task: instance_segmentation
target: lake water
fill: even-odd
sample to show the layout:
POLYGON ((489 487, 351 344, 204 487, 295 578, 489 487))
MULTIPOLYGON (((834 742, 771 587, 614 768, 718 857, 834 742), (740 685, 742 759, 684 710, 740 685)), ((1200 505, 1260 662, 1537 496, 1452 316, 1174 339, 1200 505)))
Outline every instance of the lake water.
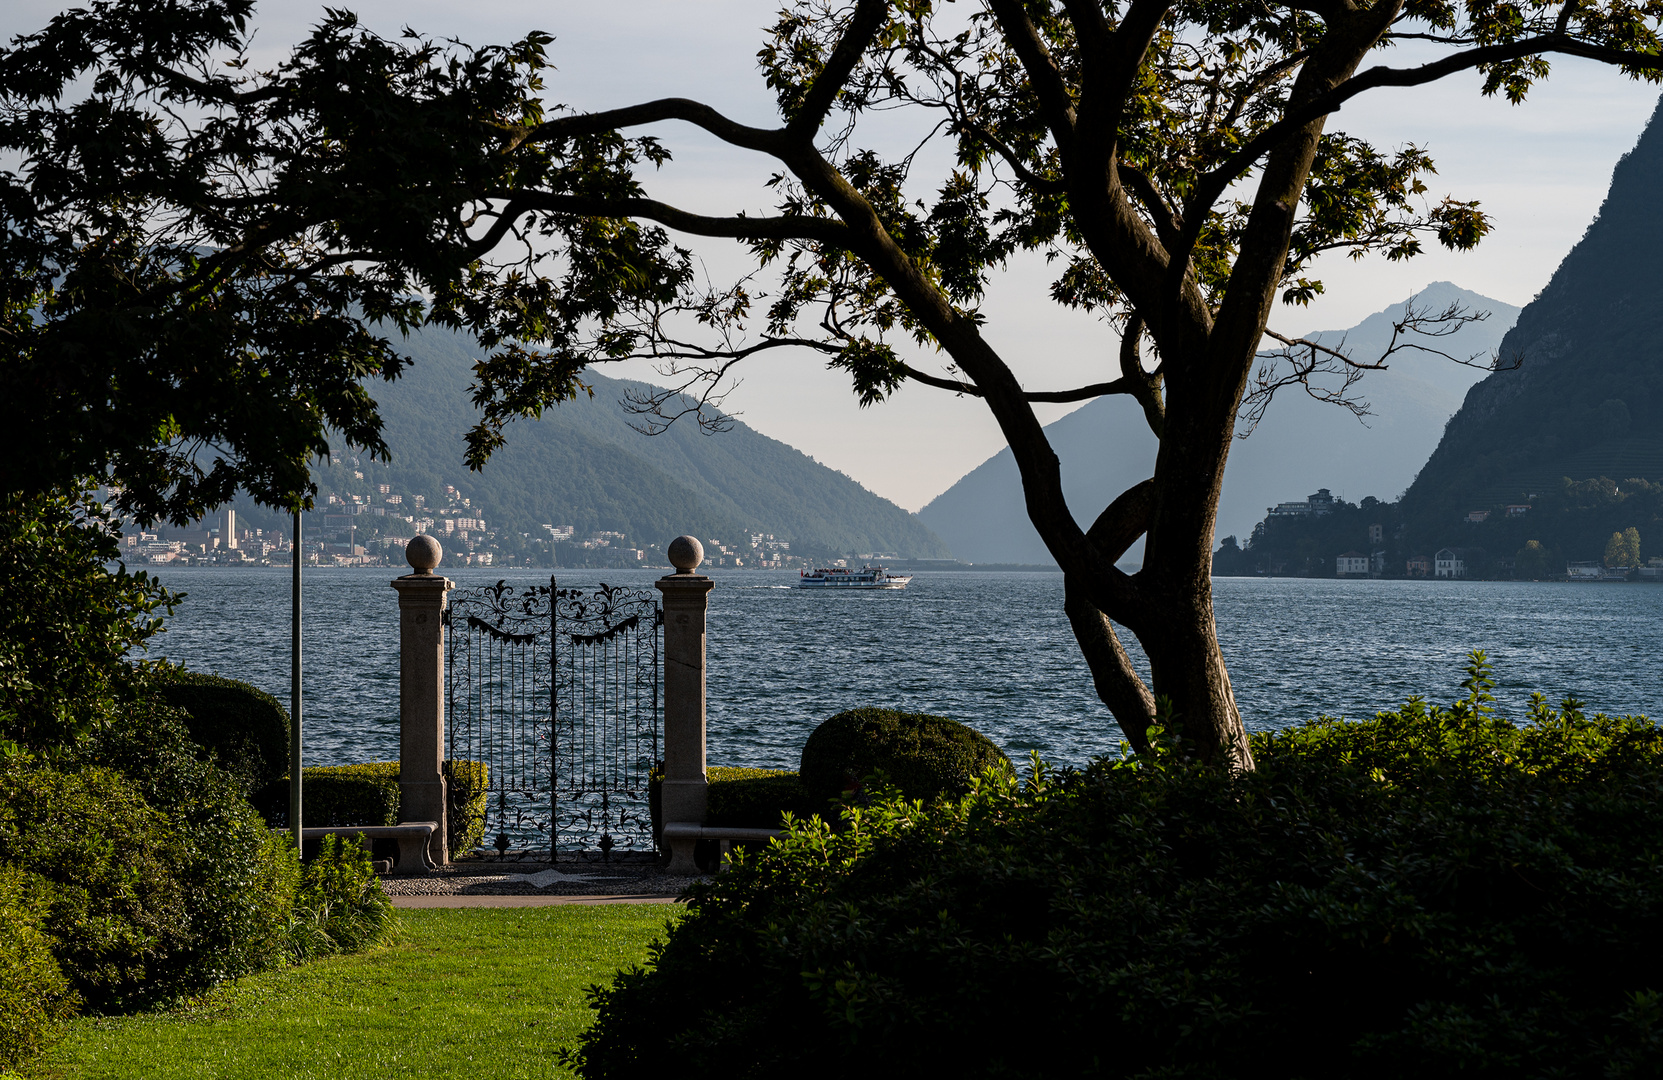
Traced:
MULTIPOLYGON (((717 570, 709 615, 709 757, 710 763, 795 768, 802 742, 818 722, 847 707, 879 705, 951 716, 985 732, 1019 762, 1033 749, 1057 764, 1078 764, 1120 748, 1121 732, 1096 697, 1062 611, 1061 574, 920 573, 905 591, 832 594, 792 589, 795 574, 717 570)), ((1365 716, 1417 694, 1445 703, 1457 695, 1466 651, 1483 647, 1496 664, 1499 698, 1507 715, 1521 716, 1532 690, 1555 700, 1574 693, 1592 711, 1655 714, 1663 703, 1663 587, 1615 584, 1216 579, 1215 610, 1238 701, 1250 730, 1283 727, 1321 714, 1365 716)), ((393 569, 307 569, 304 602, 306 761, 322 765, 398 757, 398 644, 393 569)), ((162 580, 189 595, 150 650, 191 667, 249 681, 287 702, 289 681, 289 572, 282 568, 161 568, 162 580)), ((561 587, 611 583, 649 588, 657 571, 557 571, 561 587)), ((548 571, 450 570, 458 584, 547 584, 548 571)))

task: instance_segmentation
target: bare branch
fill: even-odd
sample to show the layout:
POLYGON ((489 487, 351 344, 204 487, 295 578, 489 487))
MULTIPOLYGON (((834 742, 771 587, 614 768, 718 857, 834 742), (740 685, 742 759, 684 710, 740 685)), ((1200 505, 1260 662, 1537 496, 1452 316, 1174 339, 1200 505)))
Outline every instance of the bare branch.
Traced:
POLYGON ((847 226, 831 219, 797 215, 774 217, 713 217, 694 214, 653 199, 609 199, 531 191, 507 192, 489 192, 491 198, 512 198, 525 211, 535 210, 580 216, 645 218, 693 235, 745 239, 815 240, 836 246, 847 246, 851 240, 847 226))
POLYGON ((1490 312, 1478 311, 1456 301, 1435 312, 1412 302, 1406 306, 1402 318, 1393 322, 1393 332, 1386 348, 1374 362, 1354 360, 1343 339, 1334 347, 1311 338, 1291 338, 1268 328, 1265 335, 1282 343, 1284 348, 1261 354, 1262 362, 1252 389, 1245 395, 1240 416, 1244 426, 1237 436, 1244 439, 1256 429, 1277 389, 1300 384, 1313 399, 1345 407, 1360 419, 1371 414, 1368 404, 1352 398, 1348 392, 1368 371, 1388 369, 1387 360, 1399 351, 1410 350, 1438 356, 1459 364, 1492 371, 1514 370, 1522 364, 1522 356, 1505 365, 1498 354, 1481 361, 1479 353, 1465 359, 1407 338, 1409 334, 1431 339, 1449 337, 1469 325, 1487 320, 1490 312), (1311 381, 1326 376, 1340 376, 1338 388, 1311 381), (1291 366, 1284 374, 1277 369, 1283 361, 1291 366))
POLYGON ((1492 354, 1476 353, 1464 358, 1411 341, 1400 341, 1401 334, 1412 333, 1434 338, 1452 335, 1467 325, 1488 320, 1490 313, 1469 308, 1457 301, 1449 304, 1442 313, 1432 314, 1411 304, 1406 307, 1404 318, 1394 323, 1391 343, 1385 355, 1389 355, 1401 349, 1409 349, 1441 357, 1455 363, 1492 372, 1517 370, 1523 363, 1523 354, 1517 354, 1509 361, 1504 362, 1499 353, 1492 354))
POLYGON ((680 120, 694 124, 730 144, 779 156, 786 143, 785 129, 761 129, 737 123, 706 104, 687 98, 666 98, 611 110, 562 117, 519 132, 508 141, 505 150, 510 151, 525 143, 546 142, 597 134, 669 120, 680 120))
POLYGON ((639 389, 632 387, 626 389, 620 405, 641 419, 629 422, 629 426, 644 436, 660 435, 679 419, 691 415, 695 417, 701 430, 708 434, 715 434, 730 430, 735 422, 734 415, 719 411, 725 396, 738 386, 736 382, 717 392, 723 377, 742 357, 733 357, 715 369, 692 368, 682 371, 673 367, 659 370, 666 378, 685 376, 678 385, 666 388, 649 386, 639 389), (695 396, 689 392, 702 383, 703 387, 695 396))
POLYGON ((1261 355, 1262 363, 1254 378, 1254 383, 1243 397, 1240 414, 1241 428, 1236 437, 1245 439, 1256 430, 1276 392, 1285 386, 1302 385, 1313 399, 1348 409, 1360 420, 1371 414, 1368 403, 1351 397, 1350 390, 1371 366, 1355 364, 1344 354, 1306 339, 1289 339, 1270 334, 1289 343, 1285 348, 1261 355), (1312 381, 1316 377, 1338 375, 1341 380, 1339 387, 1331 387, 1312 381), (1278 371, 1280 362, 1287 362, 1292 368, 1284 374, 1278 371))
MULTIPOLYGON (((1386 365, 1382 362, 1364 363, 1353 360, 1348 352, 1343 351, 1344 338, 1339 348, 1334 348, 1306 338, 1289 338, 1267 327, 1265 334, 1281 342, 1289 349, 1301 348, 1320 353, 1349 367, 1361 370, 1386 370, 1386 365)), ((1396 349, 1387 349, 1387 355, 1396 349)))

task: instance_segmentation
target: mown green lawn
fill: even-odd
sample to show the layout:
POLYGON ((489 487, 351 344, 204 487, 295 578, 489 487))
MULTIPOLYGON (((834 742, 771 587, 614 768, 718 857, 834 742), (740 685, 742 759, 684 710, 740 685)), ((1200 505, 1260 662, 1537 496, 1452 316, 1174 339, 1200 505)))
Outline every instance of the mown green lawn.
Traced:
POLYGON ((43 1080, 230 1078, 539 1078, 570 1075, 553 1063, 556 1048, 572 1043, 591 1019, 583 991, 620 967, 645 959, 648 944, 678 909, 669 904, 501 909, 402 910, 396 943, 365 954, 328 960, 245 979, 177 1012, 75 1021, 64 1040, 25 1074, 43 1080))

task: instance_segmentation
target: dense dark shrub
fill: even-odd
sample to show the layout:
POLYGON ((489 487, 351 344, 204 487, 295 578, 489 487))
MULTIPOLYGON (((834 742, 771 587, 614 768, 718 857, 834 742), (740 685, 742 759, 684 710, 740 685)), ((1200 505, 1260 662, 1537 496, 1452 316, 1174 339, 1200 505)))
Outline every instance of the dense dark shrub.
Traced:
POLYGON ((147 963, 141 984, 122 991, 122 997, 163 998, 198 992, 226 980, 266 967, 282 959, 282 932, 290 900, 285 883, 287 853, 243 796, 242 783, 211 763, 202 761, 175 711, 159 707, 134 707, 118 722, 98 732, 83 755, 89 769, 116 769, 161 823, 167 846, 156 855, 163 866, 157 874, 176 883, 181 913, 167 928, 177 939, 172 948, 147 963))
POLYGON ((1036 769, 1023 785, 994 776, 967 797, 930 806, 893 799, 848 809, 843 830, 811 824, 692 890, 688 911, 645 967, 624 972, 593 997, 600 1016, 570 1060, 588 1078, 642 1075, 655 1069, 718 1077, 885 1075, 1232 1077, 1653 1076, 1663 1056, 1663 734, 1646 720, 1584 715, 1574 701, 1555 711, 1539 700, 1523 728, 1490 715, 1485 670, 1476 667, 1457 706, 1433 709, 1418 701, 1362 724, 1325 720, 1255 740, 1258 772, 1231 778, 1158 750, 1135 760, 1098 762, 1080 773, 1036 769))
POLYGON ((830 801, 861 787, 867 778, 879 772, 907 798, 929 800, 942 796, 959 796, 969 790, 972 779, 991 767, 1009 768, 1009 761, 993 742, 969 727, 945 717, 873 708, 863 708, 841 712, 819 725, 804 744, 799 772, 812 807, 824 813, 830 801))
POLYGON ((0 867, 0 1075, 18 1067, 24 1060, 41 1050, 53 1037, 61 1021, 72 1015, 76 1003, 67 981, 52 954, 49 939, 42 929, 44 882, 37 877, 15 869, 0 867))
POLYGON ((190 739, 215 754, 220 767, 245 780, 250 791, 288 775, 291 726, 289 715, 276 698, 247 683, 211 674, 178 671, 155 688, 160 701, 183 711, 190 739))

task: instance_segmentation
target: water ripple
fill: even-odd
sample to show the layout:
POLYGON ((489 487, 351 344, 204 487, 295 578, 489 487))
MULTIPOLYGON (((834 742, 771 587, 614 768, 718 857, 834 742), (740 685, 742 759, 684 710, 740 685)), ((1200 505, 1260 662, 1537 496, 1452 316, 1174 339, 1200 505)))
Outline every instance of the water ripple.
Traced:
MULTIPOLYGON (((1019 761, 1034 749, 1053 762, 1078 764, 1118 749, 1123 736, 1096 697, 1063 612, 1060 574, 923 573, 903 592, 828 593, 796 590, 768 571, 717 571, 709 618, 709 761, 794 768, 803 740, 817 723, 841 709, 873 704, 953 716, 985 732, 1019 761)), ((1214 584, 1216 617, 1242 713, 1252 730, 1277 728, 1320 714, 1366 716, 1417 693, 1444 702, 1454 697, 1466 651, 1484 647, 1497 665, 1498 695, 1509 715, 1521 715, 1532 691, 1581 698, 1592 711, 1654 713, 1663 690, 1656 649, 1663 623, 1663 589, 1639 585, 1218 579, 1214 584)), ((308 570, 305 591, 305 709, 308 764, 394 759, 398 752, 398 663, 396 601, 387 569, 308 570)), ((185 568, 161 571, 165 582, 190 594, 151 651, 201 669, 249 681, 288 701, 289 576, 285 569, 185 568)), ((561 571, 560 585, 623 584, 649 587, 655 572, 561 571)), ((451 573, 460 583, 548 583, 547 572, 464 569, 451 573)))

